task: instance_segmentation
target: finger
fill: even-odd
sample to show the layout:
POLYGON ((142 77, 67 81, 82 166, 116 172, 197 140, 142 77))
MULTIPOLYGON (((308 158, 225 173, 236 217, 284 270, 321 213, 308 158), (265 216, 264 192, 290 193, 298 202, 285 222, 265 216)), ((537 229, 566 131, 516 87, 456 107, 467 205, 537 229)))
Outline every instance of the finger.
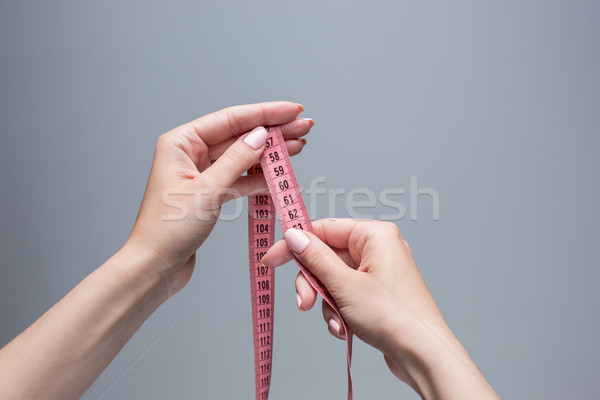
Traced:
POLYGON ((296 259, 306 268, 320 279, 329 290, 334 297, 343 290, 344 286, 352 279, 351 273, 355 273, 335 253, 333 250, 312 233, 292 228, 287 230, 284 235, 287 244, 296 259))
MULTIPOLYGON (((278 267, 294 259, 293 255, 289 249, 284 239, 282 239, 275 243, 267 252, 263 257, 261 261, 264 265, 275 267, 278 267)), ((349 250, 347 249, 332 248, 338 257, 352 269, 357 269, 359 264, 354 259, 351 255, 349 250)), ((242 179, 247 177, 238 178, 238 181, 242 179)), ((266 182, 262 181, 266 188, 266 182)), ((244 197, 243 190, 241 190, 244 197)))
POLYGON ((344 249, 332 248, 332 249, 341 260, 351 268, 353 269, 357 269, 359 264, 358 263, 351 255, 350 251, 348 249, 344 249))
POLYGON ((253 174, 239 177, 230 187, 230 188, 222 198, 223 203, 241 197, 249 196, 255 194, 264 192, 268 190, 267 184, 263 174, 253 174))
POLYGON ((290 156, 294 156, 298 154, 302 151, 304 147, 307 143, 306 139, 300 138, 302 139, 299 139, 285 140, 286 147, 290 156))
MULTIPOLYGON (((212 163, 221 156, 238 138, 229 138, 229 139, 208 148, 208 157, 212 163)), ((298 154, 306 143, 306 139, 290 139, 285 141, 286 146, 291 156, 298 154)))
POLYGON ((232 184, 247 170, 257 161, 264 148, 268 133, 264 127, 259 126, 233 143, 216 161, 199 176, 200 181, 207 187, 213 196, 220 199, 224 197, 230 189, 232 184))
POLYGON ((277 267, 282 265, 288 262, 293 260, 293 255, 289 249, 287 244, 285 240, 281 239, 272 246, 266 253, 261 260, 261 263, 267 266, 272 267, 277 267))
MULTIPOLYGON (((297 304, 300 311, 307 311, 313 307, 317 297, 317 293, 301 271, 298 272, 295 283, 297 295, 297 304)), ((285 240, 283 239, 277 242, 270 248, 260 262, 268 266, 277 267, 287 263, 294 258, 292 253, 289 249, 285 240)), ((332 249, 338 256, 352 268, 356 269, 358 267, 346 249, 332 249)))
POLYGON ((378 253, 388 253, 391 242, 395 247, 396 242, 403 244, 404 242, 398 228, 394 223, 381 221, 346 219, 324 219, 313 222, 313 227, 316 235, 322 238, 324 242, 333 247, 348 248, 351 255, 357 264, 360 262, 365 251, 369 251, 373 254, 378 253))
POLYGON ((307 311, 311 309, 316 301, 317 297, 317 293, 308 281, 302 271, 299 271, 295 281, 295 285, 297 298, 297 305, 300 311, 307 311))
MULTIPOLYGON (((286 141, 286 145, 288 146, 288 151, 292 156, 290 145, 297 147, 298 143, 292 142, 287 143, 290 140, 296 139, 304 141, 306 144, 306 139, 298 139, 307 134, 315 122, 309 118, 300 118, 279 126, 282 132, 282 135, 286 141)), ((225 140, 212 146, 208 150, 210 161, 216 160, 236 139, 236 137, 230 137, 225 140)))
POLYGON ((339 339, 345 340, 345 333, 344 326, 341 322, 339 317, 330 305, 324 300, 322 302, 322 311, 323 317, 325 321, 328 325, 328 329, 331 334, 335 337, 339 339))
MULTIPOLYGON (((239 177, 231 186, 230 189, 223 198, 223 202, 242 197, 264 192, 268 190, 268 187, 263 174, 253 174, 239 177)), ((289 155, 295 155, 302 151, 304 143, 299 140, 285 141, 291 154, 289 155), (297 144, 292 142, 298 142, 297 144)))
POLYGON ((303 136, 307 134, 314 125, 314 120, 310 118, 298 118, 294 120, 279 126, 281 130, 284 139, 289 139, 298 138, 303 136))
POLYGON ((195 120, 185 125, 191 127, 202 140, 210 146, 218 143, 229 138, 238 136, 258 126, 273 125, 280 125, 294 120, 304 109, 302 105, 290 102, 282 101, 253 104, 230 107, 217 111, 195 120))
MULTIPOLYGON (((306 311, 311 309, 316 301, 317 295, 315 290, 305 277, 301 270, 299 272, 295 281, 297 307, 301 311, 306 311)), ((267 266, 274 267, 280 266, 294 259, 292 252, 289 249, 286 241, 283 239, 275 243, 267 252, 261 260, 261 263, 267 266)))
POLYGON ((349 239, 354 230, 358 228, 361 223, 366 222, 361 220, 351 219, 345 219, 327 218, 319 220, 313 222, 313 227, 315 234, 321 238, 326 243, 330 246, 340 248, 348 248, 349 239))

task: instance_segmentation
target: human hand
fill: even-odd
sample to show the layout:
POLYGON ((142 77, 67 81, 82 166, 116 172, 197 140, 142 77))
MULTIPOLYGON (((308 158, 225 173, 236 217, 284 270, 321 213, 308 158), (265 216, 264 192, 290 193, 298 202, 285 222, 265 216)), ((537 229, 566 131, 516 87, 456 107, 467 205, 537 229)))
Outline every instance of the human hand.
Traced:
POLYGON ((293 156, 301 151, 305 143, 300 137, 308 133, 314 122, 310 119, 295 119, 304 110, 301 105, 289 102, 272 102, 232 107, 210 114, 176 128, 162 135, 157 141, 154 159, 143 200, 134 227, 126 245, 138 251, 148 251, 160 261, 151 263, 153 269, 157 264, 161 270, 157 271, 167 285, 168 295, 172 295, 183 287, 191 277, 195 261, 195 252, 208 236, 217 221, 222 204, 228 200, 262 190, 267 189, 263 176, 240 176, 257 161, 264 148, 267 135, 264 125, 280 125, 289 153, 293 156))
MULTIPOLYGON (((391 222, 324 219, 313 223, 315 234, 294 229, 286 231, 284 240, 279 241, 267 252, 262 261, 265 265, 277 267, 295 258, 323 282, 335 300, 341 314, 351 331, 364 341, 382 352, 389 368, 397 377, 411 386, 425 398, 498 398, 450 330, 424 282, 415 263, 410 249, 396 225, 391 222), (460 387, 452 387, 458 381, 460 387)), ((316 300, 316 292, 300 271, 296 279, 297 303, 301 312, 312 308, 316 300)), ((327 302, 322 301, 322 313, 332 335, 344 340, 343 326, 337 315, 327 302)))

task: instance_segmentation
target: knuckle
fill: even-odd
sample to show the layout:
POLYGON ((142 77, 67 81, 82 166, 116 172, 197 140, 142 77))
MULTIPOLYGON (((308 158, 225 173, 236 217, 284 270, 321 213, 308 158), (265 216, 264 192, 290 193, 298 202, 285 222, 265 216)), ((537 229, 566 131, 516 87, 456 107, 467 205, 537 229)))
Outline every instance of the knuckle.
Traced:
POLYGON ((377 225, 378 229, 381 233, 387 237, 394 237, 403 240, 402 237, 400 230, 396 224, 388 221, 377 221, 377 225))
POLYGON ((260 108, 260 109, 262 120, 263 121, 266 123, 267 121, 267 116, 266 107, 265 103, 261 103, 260 108))
POLYGON ((319 248, 314 249, 308 254, 307 261, 311 265, 316 268, 319 269, 322 265, 326 263, 329 255, 325 248, 321 247, 317 247, 319 248))
POLYGON ((232 162, 236 164, 244 164, 246 163, 248 159, 248 155, 235 146, 231 146, 228 150, 224 155, 232 162))
POLYGON ((403 242, 409 254, 412 254, 412 250, 409 244, 406 240, 403 240, 403 242))
POLYGON ((388 232, 392 232, 398 230, 398 229, 397 225, 389 221, 379 221, 380 228, 388 232))
POLYGON ((238 120, 237 119, 234 107, 229 107, 224 110, 226 119, 229 126, 232 131, 236 132, 240 132, 241 127, 238 120))
POLYGON ((208 147, 206 143, 201 139, 196 130, 192 125, 188 124, 180 127, 176 132, 177 139, 175 140, 175 144, 179 147, 185 151, 190 154, 194 154, 198 157, 206 157, 208 154, 208 147))
POLYGON ((307 281, 305 277, 303 272, 301 271, 299 271, 296 277, 296 283, 299 284, 305 284, 307 281))
POLYGON ((171 136, 168 132, 159 136, 156 143, 156 151, 160 151, 170 146, 171 144, 171 136))

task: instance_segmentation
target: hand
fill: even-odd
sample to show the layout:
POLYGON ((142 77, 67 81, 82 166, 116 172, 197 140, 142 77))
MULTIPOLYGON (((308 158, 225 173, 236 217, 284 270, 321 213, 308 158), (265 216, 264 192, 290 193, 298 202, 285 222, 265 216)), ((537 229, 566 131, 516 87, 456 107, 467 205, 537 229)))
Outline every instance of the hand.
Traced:
POLYGON ((158 139, 153 163, 145 194, 132 232, 125 246, 141 253, 151 253, 160 260, 158 273, 167 285, 168 294, 172 295, 183 287, 191 277, 195 261, 195 252, 208 236, 217 221, 222 204, 228 200, 268 188, 262 176, 240 176, 257 161, 264 148, 267 133, 263 125, 280 125, 289 152, 293 156, 301 151, 306 141, 297 138, 307 134, 314 123, 311 119, 295 119, 304 110, 301 105, 289 102, 272 102, 232 107, 210 114, 176 128, 164 134, 158 139))
POLYGON ((313 123, 311 119, 295 119, 304 110, 299 104, 286 102, 275 102, 227 108, 176 128, 160 137, 156 146, 155 157, 144 197, 135 225, 127 242, 120 250, 88 276, 25 331, 0 350, 0 399, 79 399, 146 319, 171 295, 181 289, 190 278, 194 265, 194 253, 209 234, 217 220, 221 204, 231 198, 266 189, 266 182, 257 176, 241 177, 258 159, 265 146, 267 135, 264 125, 280 125, 290 154, 300 153, 305 141, 297 139, 309 131, 313 123))
MULTIPOLYGON (((354 334, 383 353, 388 367, 399 378, 411 386, 425 398, 498 398, 450 330, 427 288, 414 261, 410 248, 401 235, 396 225, 388 222, 326 219, 314 222, 315 234, 294 229, 287 230, 284 240, 277 242, 261 260, 267 266, 279 266, 295 257, 322 281, 334 298, 345 321, 354 334)), ((296 280, 297 303, 301 312, 312 308, 316 300, 316 292, 300 271, 296 280)), ((330 333, 339 338, 344 339, 343 325, 331 307, 323 300, 322 308, 330 333)))
MULTIPOLYGON (((314 222, 315 236, 309 233, 291 229, 286 232, 285 241, 278 242, 267 252, 262 261, 265 265, 279 266, 295 257, 323 282, 334 298, 344 319, 355 334, 364 341, 385 353, 393 343, 391 338, 397 335, 405 338, 414 324, 414 316, 407 306, 413 310, 417 309, 421 314, 426 313, 429 320, 439 325, 443 320, 421 277, 406 243, 395 224, 385 222, 326 219, 314 222)), ((296 279, 297 304, 300 310, 305 311, 313 307, 317 294, 300 271, 296 279)), ((343 340, 342 324, 327 302, 323 301, 323 315, 331 333, 343 340)))

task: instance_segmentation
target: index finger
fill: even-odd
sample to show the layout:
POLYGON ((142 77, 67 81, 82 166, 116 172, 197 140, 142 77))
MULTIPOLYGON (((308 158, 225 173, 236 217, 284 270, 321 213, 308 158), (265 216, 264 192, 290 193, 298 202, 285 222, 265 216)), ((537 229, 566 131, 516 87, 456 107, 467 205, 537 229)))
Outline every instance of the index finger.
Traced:
MULTIPOLYGON (((390 222, 368 220, 327 218, 312 222, 314 233, 323 242, 327 245, 345 262, 352 268, 356 268, 361 264, 364 254, 368 253, 375 254, 389 254, 392 249, 396 248, 395 243, 401 244, 404 250, 409 251, 407 244, 403 239, 397 226, 390 222)), ((280 266, 294 258, 285 240, 280 240, 269 249, 261 261, 266 265, 273 266, 280 266)))
POLYGON ((312 222, 315 234, 331 247, 342 248, 349 248, 350 237, 360 223, 368 222, 354 219, 343 219, 327 218, 312 222))
POLYGON ((314 233, 330 246, 342 249, 348 249, 350 256, 359 264, 365 252, 389 252, 390 245, 397 242, 403 245, 404 241, 397 225, 391 222, 368 220, 346 219, 324 219, 313 222, 314 233))
POLYGON ((238 136, 253 129, 258 126, 271 125, 279 125, 294 120, 304 109, 302 105, 296 103, 284 101, 275 101, 229 107, 212 113, 190 122, 187 125, 193 128, 200 138, 208 145, 214 145, 232 137, 238 136))
MULTIPOLYGON (((359 232, 363 229, 357 229, 358 224, 366 222, 352 219, 334 219, 328 218, 312 222, 313 226, 314 234, 335 251, 348 264, 355 268, 360 262, 360 258, 356 257, 356 252, 350 251, 350 241, 353 232, 359 232)), ((288 247, 287 243, 282 239, 275 243, 267 252, 261 261, 263 264, 271 266, 281 266, 294 258, 288 247)))

